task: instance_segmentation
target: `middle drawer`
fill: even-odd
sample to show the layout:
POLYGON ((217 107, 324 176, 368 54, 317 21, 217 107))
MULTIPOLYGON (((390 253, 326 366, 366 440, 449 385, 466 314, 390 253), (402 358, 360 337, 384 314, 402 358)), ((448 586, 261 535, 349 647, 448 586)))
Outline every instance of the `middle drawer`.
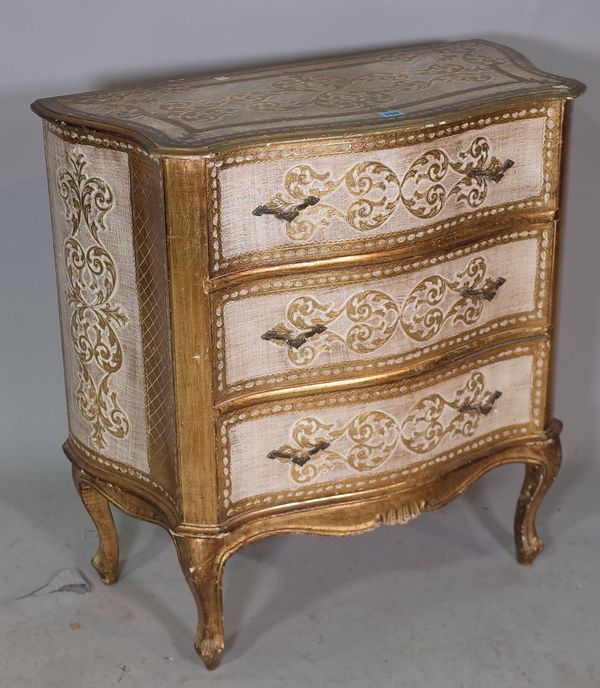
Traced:
POLYGON ((212 300, 214 331, 218 361, 215 370, 215 388, 219 399, 284 387, 376 375, 405 368, 422 361, 439 358, 459 348, 525 328, 544 328, 547 324, 554 237, 554 223, 517 228, 446 251, 400 261, 292 276, 265 279, 215 293, 212 300))

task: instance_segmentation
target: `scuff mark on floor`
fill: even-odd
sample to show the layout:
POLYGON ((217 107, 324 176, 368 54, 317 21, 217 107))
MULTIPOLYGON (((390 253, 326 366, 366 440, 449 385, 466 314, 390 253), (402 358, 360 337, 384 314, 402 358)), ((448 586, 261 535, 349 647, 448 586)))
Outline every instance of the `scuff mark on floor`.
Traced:
POLYGON ((121 673, 118 679, 117 678, 117 683, 120 683, 128 671, 129 670, 127 665, 121 665, 118 667, 121 671, 121 673))
POLYGON ((48 583, 26 594, 13 599, 14 601, 56 593, 64 593, 85 594, 90 593, 93 589, 92 585, 80 570, 76 569, 64 569, 53 575, 48 583))

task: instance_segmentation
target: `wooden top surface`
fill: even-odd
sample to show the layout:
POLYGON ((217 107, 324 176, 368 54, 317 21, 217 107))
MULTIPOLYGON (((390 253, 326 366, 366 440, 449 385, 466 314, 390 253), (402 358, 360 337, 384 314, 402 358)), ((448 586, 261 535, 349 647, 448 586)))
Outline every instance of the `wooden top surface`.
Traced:
POLYGON ((53 120, 128 135, 150 152, 164 153, 217 151, 223 148, 253 142, 291 139, 308 135, 346 133, 427 122, 437 123, 447 114, 496 103, 510 103, 548 97, 570 98, 579 95, 586 88, 579 82, 537 70, 522 54, 504 46, 481 39, 403 47, 210 75, 169 80, 152 84, 41 99, 32 104, 35 113, 53 120))

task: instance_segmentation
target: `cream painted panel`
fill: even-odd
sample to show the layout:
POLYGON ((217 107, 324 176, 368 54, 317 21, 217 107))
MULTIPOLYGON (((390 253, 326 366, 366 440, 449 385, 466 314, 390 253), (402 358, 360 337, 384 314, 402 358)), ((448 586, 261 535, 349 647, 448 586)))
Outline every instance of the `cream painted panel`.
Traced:
POLYGON ((469 361, 423 379, 357 390, 344 395, 318 395, 303 403, 285 401, 252 411, 243 411, 226 418, 221 429, 224 475, 223 501, 230 514, 237 509, 327 494, 343 493, 373 486, 378 476, 393 474, 399 480, 402 470, 413 472, 422 464, 446 460, 461 452, 460 445, 478 446, 478 437, 505 432, 507 436, 541 429, 545 391, 541 382, 546 348, 523 345, 469 361), (315 446, 320 442, 328 442, 329 446, 316 453, 302 468, 284 458, 267 458, 272 450, 300 452, 315 446), (488 415, 462 409, 464 404, 486 403, 495 391, 502 392, 488 415), (326 483, 331 488, 327 491, 318 488, 326 483))
POLYGON ((148 473, 144 375, 132 234, 132 217, 128 158, 126 153, 63 141, 46 129, 45 140, 56 265, 70 434, 92 452, 148 473))
POLYGON ((303 244, 371 239, 393 233, 407 234, 412 230, 471 211, 543 196, 545 115, 495 124, 438 139, 402 147, 364 152, 356 152, 308 158, 294 156, 273 161, 266 160, 227 167, 219 171, 220 209, 220 242, 214 262, 224 267, 246 253, 255 254, 256 265, 260 265, 262 254, 271 263, 271 248, 299 246, 303 244), (271 215, 254 216, 252 211, 278 195, 286 202, 295 204, 310 195, 318 197, 320 202, 303 210, 295 220, 286 222, 271 215), (508 159, 515 162, 500 181, 468 179, 468 166, 488 168, 495 156, 502 163, 508 159), (407 174, 411 168, 419 174, 419 179, 407 174))
POLYGON ((326 378, 375 373, 418 357, 438 343, 438 351, 456 344, 457 335, 478 331, 493 322, 495 333, 543 318, 546 298, 546 268, 550 259, 552 225, 496 236, 444 255, 371 268, 349 269, 323 277, 309 277, 313 285, 320 281, 337 286, 314 287, 302 276, 287 280, 271 280, 241 299, 239 292, 229 292, 217 312, 218 351, 224 362, 217 379, 218 390, 224 394, 320 380, 326 378), (280 340, 264 340, 261 335, 272 330, 295 338, 316 325, 326 325, 326 331, 312 336, 297 349, 280 340), (476 296, 463 296, 465 288, 477 289, 500 278, 505 280, 491 300, 476 296))

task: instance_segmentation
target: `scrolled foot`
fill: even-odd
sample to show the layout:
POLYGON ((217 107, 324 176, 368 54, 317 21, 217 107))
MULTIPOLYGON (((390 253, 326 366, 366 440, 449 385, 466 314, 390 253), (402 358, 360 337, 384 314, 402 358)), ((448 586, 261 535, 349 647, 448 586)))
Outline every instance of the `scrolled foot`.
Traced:
POLYGON ((102 582, 107 585, 111 585, 117 582, 119 578, 118 565, 118 561, 105 561, 105 555, 100 548, 97 553, 91 558, 91 564, 98 574, 102 582))
POLYGON ((99 540, 98 550, 91 560, 91 564, 98 574, 102 582, 108 585, 114 584, 118 580, 119 552, 118 537, 108 500, 96 489, 92 483, 81 470, 74 466, 73 471, 73 480, 84 505, 96 527, 99 540))
POLYGON ((518 563, 524 565, 531 565, 539 553, 543 551, 544 547, 544 543, 539 537, 535 536, 528 541, 517 544, 517 551, 516 555, 518 563))
POLYGON ((219 665, 224 648, 224 639, 222 635, 219 637, 204 637, 199 643, 195 641, 194 646, 197 653, 205 663, 207 669, 212 670, 216 669, 219 665))

